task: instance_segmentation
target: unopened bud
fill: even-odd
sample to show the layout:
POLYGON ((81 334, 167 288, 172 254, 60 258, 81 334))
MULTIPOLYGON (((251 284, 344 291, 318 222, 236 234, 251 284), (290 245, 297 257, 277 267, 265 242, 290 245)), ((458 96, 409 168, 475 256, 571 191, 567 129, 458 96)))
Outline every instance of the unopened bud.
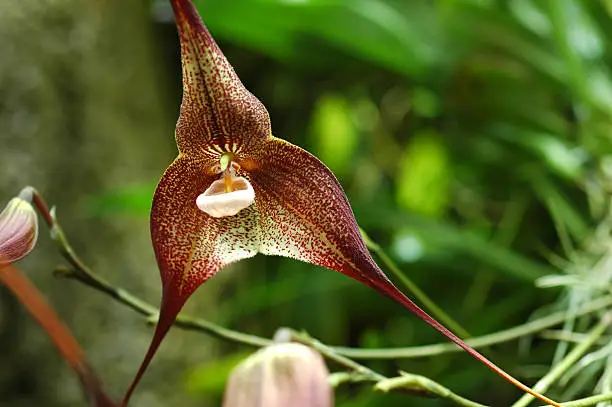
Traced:
POLYGON ((30 203, 32 199, 32 191, 29 187, 21 192, 19 196, 10 200, 6 207, 0 214, 0 263, 5 262, 12 263, 26 256, 34 247, 36 243, 38 234, 38 224, 36 212, 30 203))
POLYGON ((321 355, 311 348, 301 344, 293 343, 284 343, 269 346, 260 350, 248 358, 234 369, 227 384, 222 407, 332 407, 334 402, 332 389, 328 381, 328 370, 321 355))

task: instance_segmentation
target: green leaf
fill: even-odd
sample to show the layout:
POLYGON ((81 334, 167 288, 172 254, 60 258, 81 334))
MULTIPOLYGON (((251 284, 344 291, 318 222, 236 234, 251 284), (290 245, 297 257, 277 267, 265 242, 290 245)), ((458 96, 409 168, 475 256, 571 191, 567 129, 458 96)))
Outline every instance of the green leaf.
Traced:
POLYGON ((352 112, 348 102, 345 98, 337 94, 328 94, 320 96, 317 101, 311 123, 311 136, 314 140, 315 150, 320 159, 337 174, 341 175, 346 172, 349 168, 354 167, 352 163, 359 140, 359 136, 352 117, 352 112))
POLYGON ((440 136, 435 131, 425 131, 414 136, 407 147, 400 161, 397 177, 397 199, 400 206, 405 209, 430 216, 440 216, 445 210, 448 204, 451 175, 450 165, 447 150, 440 136))
POLYGON ((557 228, 558 233, 561 240, 564 244, 566 250, 569 250, 571 246, 568 241, 569 236, 564 236, 567 230, 569 235, 579 242, 586 238, 589 230, 589 226, 583 218, 580 212, 563 194, 552 182, 544 177, 537 177, 532 180, 536 192, 538 196, 545 204, 557 228))

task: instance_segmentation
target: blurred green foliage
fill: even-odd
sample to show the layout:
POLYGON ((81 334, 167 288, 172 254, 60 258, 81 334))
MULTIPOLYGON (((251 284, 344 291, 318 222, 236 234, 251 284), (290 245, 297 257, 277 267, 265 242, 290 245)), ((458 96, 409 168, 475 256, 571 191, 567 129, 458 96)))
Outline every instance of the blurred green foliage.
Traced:
MULTIPOLYGON (((525 321, 537 310, 565 309, 579 288, 583 300, 607 289, 608 276, 587 289, 570 285, 546 289, 535 286, 540 277, 554 275, 590 275, 610 236, 594 232, 607 223, 611 182, 612 84, 612 2, 605 0, 340 0, 196 0, 201 15, 245 83, 269 107, 275 135, 311 150, 335 171, 348 194, 360 224, 381 246, 386 247, 421 288, 474 335, 492 332, 525 321)), ((441 341, 441 337, 393 303, 333 272, 310 273, 312 267, 285 259, 257 257, 236 272, 231 295, 220 307, 220 322, 237 329, 268 335, 281 325, 302 328, 328 343, 358 346, 406 346, 441 341)), ((520 394, 465 354, 424 360, 370 363, 372 367, 390 375, 399 368, 433 377, 459 393, 492 405, 508 405, 520 394)), ((521 353, 515 342, 487 351, 499 364, 527 382, 547 371, 557 343, 537 340, 521 353)), ((85 204, 95 216, 147 215, 153 188, 147 185, 115 191, 112 196, 94 197, 85 204)), ((217 365, 196 368, 186 381, 192 394, 213 399, 221 394, 226 367, 244 349, 224 343, 217 365)), ((365 386, 340 388, 338 406, 444 405, 434 400, 412 399, 406 395, 377 395, 365 386)), ((590 394, 605 364, 589 374, 580 386, 556 388, 551 394, 560 398, 590 394)))
POLYGON ((315 109, 312 115, 312 137, 314 140, 314 149, 319 152, 319 158, 326 163, 331 170, 339 175, 345 175, 352 167, 352 163, 358 142, 358 131, 352 116, 355 112, 350 107, 347 100, 341 96, 337 95, 321 95, 317 102, 315 109))
POLYGON ((446 211, 448 203, 449 181, 451 177, 446 148, 436 133, 432 131, 425 131, 414 135, 406 147, 403 155, 400 160, 397 175, 397 199, 400 206, 407 210, 435 217, 439 216, 446 211))

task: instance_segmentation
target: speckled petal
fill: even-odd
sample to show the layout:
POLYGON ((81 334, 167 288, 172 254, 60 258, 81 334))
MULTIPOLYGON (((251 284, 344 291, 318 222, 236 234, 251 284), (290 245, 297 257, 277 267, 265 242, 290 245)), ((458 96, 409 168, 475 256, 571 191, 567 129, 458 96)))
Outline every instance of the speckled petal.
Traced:
POLYGON ((264 105, 246 89, 204 25, 192 3, 186 0, 171 0, 180 37, 183 75, 183 98, 180 115, 176 130, 176 137, 179 150, 184 153, 214 156, 217 152, 232 151, 238 154, 255 146, 267 138, 271 133, 269 117, 264 105))
POLYGON ((361 273, 365 262, 370 269, 373 262, 362 238, 350 205, 340 185, 331 171, 310 153, 281 139, 272 138, 266 146, 265 153, 256 159, 261 167, 249 174, 254 188, 260 218, 261 238, 262 243, 259 251, 264 254, 285 256, 322 266, 349 274, 361 273))
POLYGON ((259 244, 256 209, 254 205, 241 211, 235 216, 220 218, 214 218, 200 210, 196 204, 197 198, 216 180, 216 176, 210 176, 200 164, 186 156, 180 156, 165 172, 155 192, 151 215, 151 235, 156 256, 161 272, 165 294, 177 294, 186 298, 204 281, 209 278, 222 267, 232 262, 255 255, 259 244))
POLYGON ((152 241, 161 276, 163 289, 159 318, 151 345, 122 405, 126 406, 131 394, 175 319, 178 313, 192 293, 205 281, 227 264, 255 255, 260 244, 257 217, 256 204, 247 207, 234 216, 218 218, 212 217, 199 209, 196 204, 197 199, 216 179, 219 175, 210 175, 205 166, 188 156, 181 155, 167 169, 159 183, 154 196, 150 220, 152 241))

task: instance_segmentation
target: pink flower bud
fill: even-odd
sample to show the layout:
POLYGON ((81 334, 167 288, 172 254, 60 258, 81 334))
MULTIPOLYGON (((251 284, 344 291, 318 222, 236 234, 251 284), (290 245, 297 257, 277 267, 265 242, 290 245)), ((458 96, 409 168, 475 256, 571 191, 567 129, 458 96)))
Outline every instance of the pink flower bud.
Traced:
POLYGON ((227 384, 222 407, 332 407, 334 403, 332 389, 328 381, 328 370, 321 355, 311 348, 301 344, 293 343, 284 343, 270 346, 260 350, 248 358, 234 369, 227 384))
POLYGON ((25 188, 18 197, 11 199, 4 210, 0 214, 0 263, 5 262, 12 263, 26 256, 34 247, 36 243, 38 234, 38 224, 36 212, 30 203, 32 199, 32 190, 29 188, 25 188))

